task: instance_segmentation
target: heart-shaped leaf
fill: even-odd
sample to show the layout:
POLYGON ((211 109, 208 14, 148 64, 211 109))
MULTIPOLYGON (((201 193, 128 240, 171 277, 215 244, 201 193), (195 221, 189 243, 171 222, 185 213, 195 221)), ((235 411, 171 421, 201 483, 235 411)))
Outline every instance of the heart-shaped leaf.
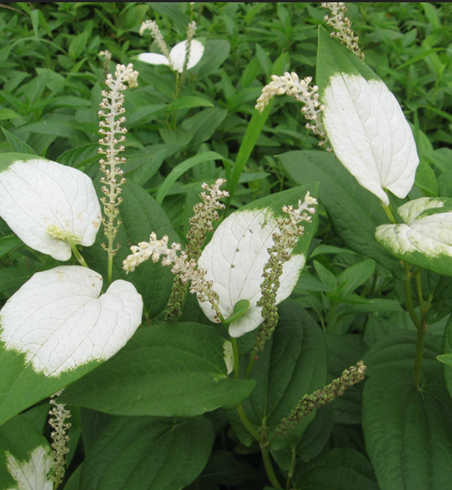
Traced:
POLYGON ((49 227, 54 227, 71 235, 76 243, 86 246, 93 244, 101 222, 101 210, 92 181, 81 171, 37 156, 14 153, 7 153, 0 156, 0 215, 23 242, 32 248, 63 262, 71 257, 71 248, 68 242, 53 237, 48 234, 49 227))
MULTIPOLYGON (((238 337, 257 328, 264 320, 261 314, 261 307, 256 305, 262 295, 261 290, 264 268, 270 257, 268 250, 274 245, 273 235, 278 229, 277 217, 282 214, 280 201, 286 199, 286 204, 294 204, 294 199, 303 199, 309 187, 316 195, 317 183, 289 191, 278 196, 278 202, 271 204, 266 200, 260 200, 233 213, 220 224, 209 243, 203 251, 198 263, 200 267, 207 271, 205 279, 213 282, 213 289, 219 294, 219 307, 224 319, 233 316, 236 303, 242 300, 248 300, 250 305, 244 314, 230 324, 229 332, 232 337, 238 337)), ((306 262, 306 255, 312 235, 308 233, 300 238, 290 260, 284 264, 276 299, 278 304, 290 295, 306 262)), ((208 318, 215 323, 215 313, 208 302, 199 302, 201 307, 208 318)), ((306 231, 312 231, 317 224, 313 216, 313 222, 305 225, 306 231)))
POLYGON ((0 423, 70 383, 112 356, 129 340, 141 322, 143 302, 133 285, 123 280, 114 281, 105 294, 99 296, 103 282, 100 274, 80 266, 61 266, 51 270, 37 273, 10 298, 1 311, 0 350, 0 370, 3 374, 0 380, 0 423))
POLYGON ((319 26, 319 40, 317 76, 321 100, 325 107, 323 114, 323 122, 329 139, 336 155, 340 161, 362 186, 377 196, 385 206, 389 206, 389 200, 384 190, 387 189, 400 198, 405 198, 413 185, 419 160, 413 135, 408 123, 397 100, 380 78, 360 59, 328 34, 323 28, 319 26))
POLYGON ((452 276, 452 198, 420 198, 409 202, 398 208, 398 213, 405 223, 399 224, 390 224, 378 226, 376 230, 375 236, 382 246, 396 257, 407 262, 443 275, 452 276))

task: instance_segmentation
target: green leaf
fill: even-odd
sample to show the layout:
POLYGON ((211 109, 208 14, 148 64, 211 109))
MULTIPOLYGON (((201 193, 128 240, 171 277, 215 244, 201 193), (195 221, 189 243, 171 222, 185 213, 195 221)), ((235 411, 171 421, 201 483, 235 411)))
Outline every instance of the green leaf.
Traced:
POLYGON ((48 476, 52 466, 53 458, 51 452, 51 448, 45 437, 41 436, 32 425, 19 415, 0 427, 0 490, 16 489, 23 490, 21 489, 39 490, 45 488, 53 488, 52 480, 48 476), (18 474, 21 479, 17 480, 11 473, 9 466, 12 463, 6 458, 11 458, 18 474))
MULTIPOLYGON (((309 314, 294 301, 287 300, 279 306, 279 321, 272 338, 266 342, 264 351, 259 354, 259 359, 254 363, 250 377, 256 380, 256 389, 242 404, 247 417, 255 428, 260 428, 264 422, 266 426, 270 431, 281 422, 282 418, 287 417, 294 408, 299 400, 305 395, 323 387, 326 383, 327 367, 326 347, 322 331, 309 314)), ((291 444, 297 444, 300 437, 313 417, 309 417, 300 424, 296 430, 286 436, 277 438, 273 446, 274 450, 280 449, 291 444)), ((247 431, 245 431, 235 411, 228 414, 233 427, 242 444, 249 446, 253 440, 247 431)))
POLYGON ((338 490, 379 490, 370 464, 366 457, 361 453, 353 449, 346 448, 342 449, 333 449, 305 465, 299 465, 296 470, 293 482, 297 489, 304 489, 309 490, 313 489, 338 490))
POLYGON ((210 101, 200 97, 196 96, 185 96, 179 98, 175 100, 167 107, 171 110, 175 110, 192 108, 199 107, 212 107, 214 106, 210 101))
POLYGON ((21 116, 14 111, 6 108, 7 109, 0 109, 0 120, 7 120, 14 119, 19 117, 21 116))
POLYGON ((299 186, 311 180, 320 180, 319 198, 324 205, 331 220, 333 227, 340 238, 350 249, 368 256, 386 267, 398 278, 404 280, 406 276, 400 263, 391 256, 375 239, 375 228, 388 220, 377 198, 359 185, 355 178, 346 170, 334 156, 328 153, 319 151, 295 151, 276 156, 290 176, 299 186))
POLYGON ((22 269, 18 267, 9 267, 0 269, 0 292, 3 293, 6 291, 15 291, 31 278, 32 274, 32 271, 22 269))
POLYGON ((69 46, 69 56, 74 60, 78 59, 83 52, 86 47, 87 42, 90 34, 88 31, 85 31, 80 34, 74 37, 69 46))
POLYGON ((376 239, 391 253, 399 259, 440 274, 452 276, 452 232, 450 231, 452 222, 452 198, 420 198, 408 202, 398 208, 398 213, 405 223, 378 226, 375 235, 376 239))
POLYGON ((0 238, 0 257, 2 257, 6 255, 15 249, 20 247, 23 243, 17 236, 10 234, 12 235, 2 236, 0 238))
MULTIPOLYGON (((179 241, 179 237, 170 222, 164 211, 146 191, 129 179, 122 189, 122 196, 124 200, 119 208, 120 212, 118 216, 122 223, 118 230, 115 242, 122 245, 114 257, 113 266, 113 279, 123 279, 133 283, 143 298, 146 317, 153 318, 158 315, 166 306, 170 293, 174 278, 169 269, 149 260, 142 264, 132 273, 128 274, 124 271, 122 262, 130 253, 129 247, 143 241, 149 240, 150 233, 154 231, 160 239, 167 234, 170 242, 179 241)), ((107 282, 107 255, 100 245, 104 241, 103 230, 99 230, 94 246, 83 249, 82 254, 90 267, 102 274, 107 282)), ((103 195, 100 190, 100 184, 98 179, 95 184, 99 197, 103 195)))
POLYGON ((249 301, 245 299, 240 299, 235 305, 233 311, 233 315, 232 315, 223 322, 225 325, 229 325, 232 322, 238 319, 245 314, 245 312, 249 309, 250 305, 249 301))
POLYGON ((445 382, 450 395, 452 396, 452 367, 449 363, 452 352, 452 315, 448 321, 444 334, 442 348, 443 355, 439 355, 437 359, 443 363, 442 365, 445 382))
POLYGON ((211 108, 202 110, 193 116, 187 119, 185 119, 181 125, 181 129, 190 132, 194 135, 190 143, 190 145, 197 148, 201 143, 210 139, 215 131, 227 116, 227 110, 216 107, 211 108))
MULTIPOLYGON (((231 45, 230 42, 224 39, 210 39, 205 42, 205 51, 200 61, 197 65, 190 69, 190 72, 198 78, 196 79, 201 79, 210 74, 215 72, 228 57, 231 49, 231 45)), ((185 24, 184 31, 186 28, 185 24)))
POLYGON ((375 262, 371 259, 367 259, 344 270, 339 277, 339 287, 341 295, 345 295, 353 291, 357 288, 362 285, 371 277, 374 272, 375 268, 375 262))
POLYGON ((224 160, 225 158, 217 152, 209 151, 194 156, 177 165, 170 173, 165 180, 160 186, 156 196, 156 201, 159 205, 162 203, 169 190, 174 183, 188 170, 193 167, 207 161, 214 160, 224 160))
POLYGON ((220 407, 233 408, 249 395, 255 384, 253 380, 235 380, 228 378, 227 367, 224 358, 224 340, 214 328, 194 323, 177 323, 139 329, 122 351, 108 361, 104 366, 65 390, 62 401, 114 414, 140 416, 147 415, 192 417, 220 407))
POLYGON ((115 417, 104 430, 93 446, 89 450, 86 455, 80 479, 80 488, 87 490, 144 490, 181 489, 187 486, 201 473, 209 458, 214 439, 212 423, 204 417, 182 420, 154 417, 115 417))
MULTIPOLYGON (((383 369, 391 368, 395 371, 404 368, 413 368, 416 349, 416 331, 400 330, 388 334, 376 343, 364 356, 364 361, 367 367, 366 375, 371 376, 383 369)), ((434 367, 439 365, 435 357, 442 351, 437 337, 427 333, 424 348, 423 367, 434 367)), ((413 373, 413 384, 414 382, 414 371, 413 373)))
POLYGON ((8 131, 2 127, 2 131, 6 139, 11 146, 14 152, 23 154, 27 154, 36 155, 36 152, 28 145, 16 136, 8 131))
POLYGON ((423 369, 423 379, 421 388, 414 386, 413 366, 396 369, 389 367, 380 370, 371 376, 364 387, 363 420, 363 427, 367 450, 376 473, 379 485, 381 490, 434 490, 447 487, 450 483, 450 462, 452 458, 452 403, 446 388, 442 385, 440 368, 438 363, 434 369, 423 369))

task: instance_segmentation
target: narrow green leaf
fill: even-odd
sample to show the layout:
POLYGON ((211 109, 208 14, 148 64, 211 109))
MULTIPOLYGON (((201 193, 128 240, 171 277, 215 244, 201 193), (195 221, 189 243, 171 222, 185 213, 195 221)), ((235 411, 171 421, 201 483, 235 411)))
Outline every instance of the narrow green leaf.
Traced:
POLYGON ((156 201, 159 205, 162 203, 169 190, 174 183, 188 170, 193 167, 207 161, 214 160, 224 160, 225 158, 217 152, 209 151, 194 156, 177 165, 170 173, 165 180, 160 186, 156 196, 156 201))
POLYGON ((27 144, 21 140, 19 138, 2 127, 2 131, 6 139, 11 146, 14 151, 18 153, 36 155, 36 152, 27 144))
POLYGON ((214 105, 209 101, 203 98, 196 96, 186 96, 176 99, 167 107, 171 110, 175 110, 192 108, 199 107, 213 107, 214 105))

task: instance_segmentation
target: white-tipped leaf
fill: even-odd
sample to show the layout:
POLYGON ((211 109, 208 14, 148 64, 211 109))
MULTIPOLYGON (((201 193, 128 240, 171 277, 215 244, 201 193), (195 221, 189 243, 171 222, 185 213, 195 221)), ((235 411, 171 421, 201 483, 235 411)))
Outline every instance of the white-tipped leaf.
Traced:
POLYGON ((54 486, 54 482, 51 473, 53 465, 53 458, 50 447, 42 446, 37 446, 30 454, 30 459, 26 461, 18 461, 8 452, 5 453, 7 464, 7 469, 16 482, 15 490, 53 490, 54 486))
POLYGON ((143 304, 141 297, 131 283, 121 280, 114 281, 105 293, 101 295, 102 277, 96 272, 80 266, 61 266, 51 270, 37 273, 10 298, 0 312, 1 320, 0 340, 4 343, 5 350, 25 354, 25 363, 31 363, 35 372, 44 374, 49 377, 57 376, 93 361, 105 361, 119 351, 131 337, 141 323, 143 304))
POLYGON ((377 196, 385 206, 389 201, 384 188, 401 198, 405 198, 414 184, 416 170, 419 163, 415 142, 409 125, 397 100, 384 83, 360 58, 350 51, 336 39, 332 39, 327 31, 319 26, 318 59, 316 73, 316 80, 319 87, 320 100, 325 106, 322 119, 328 137, 337 157, 362 186, 377 196))
POLYGON ((155 65, 169 65, 169 60, 163 54, 153 53, 142 53, 137 56, 137 60, 147 63, 155 65))
MULTIPOLYGON (((178 71, 182 73, 186 54, 186 47, 187 41, 183 41, 174 46, 171 50, 170 55, 174 68, 178 71)), ((193 67, 199 62, 203 55, 204 51, 204 47, 201 42, 196 40, 192 40, 191 42, 189 60, 188 59, 187 70, 193 67)))
POLYGON ((406 223, 383 225, 377 227, 375 236, 378 241, 390 252, 396 257, 409 263, 442 274, 452 276, 452 198, 421 198, 406 203, 398 209, 398 213, 406 223))
MULTIPOLYGON (((269 259, 268 249, 274 245, 272 234, 276 231, 277 223, 272 211, 267 208, 241 211, 232 214, 220 224, 209 243, 205 248, 198 262, 199 266, 207 271, 205 278, 213 282, 213 289, 219 294, 219 308, 225 320, 233 314, 235 304, 239 301, 245 299, 250 302, 250 307, 240 318, 229 325, 229 332, 232 337, 238 337, 257 328, 265 320, 261 315, 261 307, 256 306, 262 294, 260 287, 264 279, 263 274, 265 265, 269 259)), ((304 255, 299 253, 283 266, 283 273, 280 279, 281 286, 277 293, 277 303, 281 302, 290 295, 297 282, 305 261, 304 255)), ((199 302, 201 307, 208 318, 212 321, 216 321, 209 303, 205 302, 199 302)))
POLYGON ((387 189, 400 198, 406 197, 414 183, 416 170, 419 163, 413 134, 397 100, 381 80, 367 80, 359 74, 334 74, 324 92, 323 101, 325 108, 323 120, 327 134, 336 155, 341 162, 354 176, 362 186, 377 196, 385 205, 389 205, 389 200, 383 189, 387 189))
POLYGON ((65 261, 71 257, 71 246, 65 241, 51 237, 47 232, 49 226, 55 226, 63 232, 69 232, 78 238, 77 243, 86 246, 93 244, 101 222, 101 211, 99 202, 91 179, 81 171, 40 157, 29 155, 29 159, 20 155, 16 159, 14 154, 2 155, 1 159, 12 160, 12 163, 0 172, 0 215, 23 242, 30 247, 43 253, 50 255, 55 259, 65 261))
MULTIPOLYGON (((175 70, 182 73, 186 55, 186 47, 187 41, 182 41, 174 46, 171 50, 170 53, 171 62, 175 70)), ((200 41, 192 40, 191 42, 189 60, 188 59, 187 69, 194 67, 199 62, 203 55, 204 51, 204 46, 200 41)), ((169 60, 164 55, 155 53, 142 53, 136 57, 139 60, 150 64, 159 65, 170 65, 169 60)))

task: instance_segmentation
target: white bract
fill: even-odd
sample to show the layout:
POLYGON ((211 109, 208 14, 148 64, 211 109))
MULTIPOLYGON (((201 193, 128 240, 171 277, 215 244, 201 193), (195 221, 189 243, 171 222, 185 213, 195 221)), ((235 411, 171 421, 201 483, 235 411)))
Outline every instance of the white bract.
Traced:
MULTIPOLYGON (((375 236, 379 242, 398 257, 403 258, 408 254, 419 253, 428 258, 436 258, 442 256, 452 257, 452 212, 449 201, 448 209, 443 210, 446 200, 439 198, 420 198, 409 202, 399 207, 398 213, 406 223, 399 224, 383 225, 377 227, 375 236)), ((426 266, 422 263, 416 264, 441 273, 447 273, 448 263, 443 261, 436 265, 430 261, 426 266)), ((413 264, 423 259, 421 255, 416 261, 408 260, 413 264)))
MULTIPOLYGON (((246 299, 250 302, 250 306, 243 316, 229 325, 229 332, 232 337, 238 337, 257 328, 264 320, 261 314, 262 308, 256 305, 262 295, 260 287, 263 281, 264 266, 269 259, 268 249, 274 245, 272 235, 278 228, 277 221, 269 209, 260 209, 235 212, 222 222, 205 248, 198 262, 199 267, 207 271, 205 279, 213 282, 212 289, 219 295, 219 306, 222 316, 226 319, 232 315, 236 303, 240 300, 246 299)), ((277 293, 277 305, 290 295, 297 282, 302 269, 305 263, 305 257, 301 254, 293 256, 283 267, 283 273, 280 279, 281 286, 277 293)), ((206 316, 213 322, 219 322, 215 318, 215 313, 208 302, 198 302, 206 316)))
MULTIPOLYGON (((170 52, 171 63, 175 70, 182 73, 186 54, 186 47, 187 41, 182 41, 173 47, 170 52)), ((204 51, 204 46, 200 41, 192 40, 191 42, 189 60, 188 59, 187 69, 194 67, 199 62, 203 55, 204 51)), ((159 65, 170 65, 168 58, 162 54, 154 53, 142 53, 136 58, 139 60, 150 64, 159 65)))
POLYGON ((323 121, 329 139, 337 157, 362 186, 377 196, 385 206, 389 205, 389 199, 383 189, 387 189, 400 198, 405 198, 414 184, 416 169, 419 163, 414 137, 401 108, 396 99, 383 82, 379 80, 367 80, 360 75, 344 74, 336 74, 330 78, 330 85, 326 87, 322 101, 325 106, 323 121))
POLYGON ((132 336, 141 322, 143 306, 142 298, 131 283, 121 280, 114 281, 105 294, 100 295, 102 284, 102 276, 96 272, 80 266, 60 266, 51 270, 37 273, 8 300, 0 312, 1 324, 0 339, 5 345, 5 350, 12 350, 25 354, 25 361, 32 364, 34 371, 43 373, 47 376, 56 376, 92 361, 105 361, 121 349, 132 336))
POLYGON ((37 157, 26 161, 19 160, 14 162, 5 170, 0 172, 0 215, 23 242, 30 247, 43 253, 50 255, 55 259, 65 261, 71 257, 71 248, 68 242, 52 237, 47 231, 53 228, 76 237, 74 242, 88 247, 93 244, 101 222, 101 214, 100 205, 91 179, 81 171, 52 161, 37 157))
POLYGON ((42 446, 38 446, 31 452, 29 461, 22 462, 15 459, 10 453, 6 452, 7 468, 10 473, 16 481, 15 490, 53 490, 54 485, 52 477, 50 476, 53 462, 53 457, 49 447, 42 446))

